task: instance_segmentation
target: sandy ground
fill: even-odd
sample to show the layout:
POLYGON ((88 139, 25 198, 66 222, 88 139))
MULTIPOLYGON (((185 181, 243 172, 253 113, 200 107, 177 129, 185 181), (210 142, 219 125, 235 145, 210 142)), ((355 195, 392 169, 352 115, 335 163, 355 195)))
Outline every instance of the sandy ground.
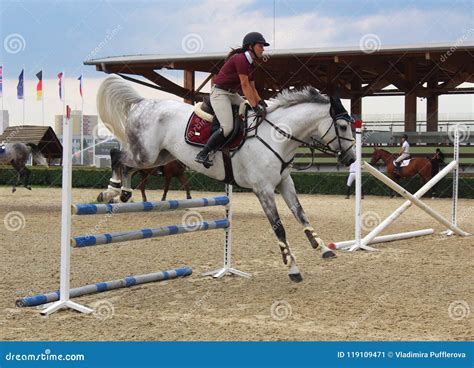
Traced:
MULTIPOLYGON (((37 308, 16 308, 14 304, 17 297, 55 290, 59 287, 60 189, 35 188, 31 193, 21 188, 13 196, 8 187, 0 187, 0 226, 1 268, 3 279, 0 297, 0 339, 7 340, 464 340, 473 338, 474 293, 473 270, 474 238, 444 237, 437 235, 380 245, 379 252, 338 252, 338 259, 325 261, 310 246, 300 227, 279 198, 279 207, 292 248, 297 257, 304 279, 299 285, 290 282, 275 239, 254 194, 234 194, 234 263, 237 268, 252 274, 252 279, 229 277, 218 280, 202 277, 200 273, 221 266, 223 234, 220 230, 72 250, 72 286, 76 286, 183 266, 192 266, 194 273, 188 278, 144 285, 78 298, 78 302, 96 307, 99 312, 88 316, 65 310, 49 317, 41 317, 37 308), (19 225, 12 220, 12 211, 19 211, 19 225), (17 232, 7 229, 18 225, 17 232)), ((313 225, 327 242, 353 238, 353 201, 333 196, 301 195, 302 203, 313 225)), ((73 217, 73 235, 89 234, 96 227, 99 233, 180 223, 187 210, 170 213, 122 214, 105 221, 103 216, 73 217)), ((419 210, 413 207, 386 232, 397 232, 433 227, 439 232, 444 229, 419 210)), ((363 203, 369 226, 373 226, 371 219, 387 215, 403 201, 369 197, 363 203)), ((459 222, 466 230, 474 232, 474 200, 460 200, 459 222)), ((73 202, 89 202, 97 196, 97 190, 74 189, 73 202)), ((450 200, 428 200, 428 204, 449 217, 450 200)), ((217 207, 201 210, 205 219, 221 218, 223 211, 217 207)), ((184 198, 183 192, 171 192, 168 198, 184 198)), ((158 200, 161 193, 149 190, 149 198, 158 200)), ((193 192, 194 197, 209 196, 217 193, 193 192)))

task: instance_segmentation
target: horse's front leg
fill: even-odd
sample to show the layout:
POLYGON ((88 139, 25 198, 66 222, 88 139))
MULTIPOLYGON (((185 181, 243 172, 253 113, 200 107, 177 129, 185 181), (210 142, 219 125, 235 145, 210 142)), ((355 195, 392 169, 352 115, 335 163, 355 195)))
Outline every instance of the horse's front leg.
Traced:
POLYGON ((299 223, 304 226, 303 230, 311 245, 315 249, 321 247, 322 258, 327 259, 336 257, 335 253, 330 250, 316 232, 309 222, 307 217, 298 199, 292 178, 288 175, 285 179, 282 180, 278 187, 287 205, 299 223))
POLYGON ((132 177, 134 173, 135 173, 137 169, 134 169, 126 166, 123 168, 122 183, 120 198, 120 201, 125 203, 129 201, 132 196, 133 189, 132 188, 132 177))
POLYGON ((291 252, 288 242, 287 242, 285 230, 281 222, 277 209, 275 201, 274 192, 272 191, 256 191, 256 194, 269 221, 280 243, 278 243, 282 256, 284 264, 289 266, 289 277, 294 282, 302 282, 302 277, 296 262, 296 258, 291 252))

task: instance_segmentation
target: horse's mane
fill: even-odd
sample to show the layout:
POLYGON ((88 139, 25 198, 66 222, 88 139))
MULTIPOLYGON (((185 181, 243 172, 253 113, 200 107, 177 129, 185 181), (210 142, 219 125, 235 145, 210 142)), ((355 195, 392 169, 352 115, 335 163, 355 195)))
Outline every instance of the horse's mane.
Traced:
POLYGON ((330 102, 329 98, 325 95, 321 94, 317 89, 311 86, 307 86, 299 90, 292 90, 286 89, 281 92, 274 98, 270 99, 269 104, 268 113, 280 107, 289 107, 297 104, 304 103, 314 103, 327 104, 330 102))

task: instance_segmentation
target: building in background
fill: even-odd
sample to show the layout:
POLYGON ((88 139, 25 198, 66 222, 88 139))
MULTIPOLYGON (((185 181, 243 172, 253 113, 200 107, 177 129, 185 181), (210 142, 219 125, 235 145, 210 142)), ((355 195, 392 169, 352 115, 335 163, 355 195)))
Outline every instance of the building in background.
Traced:
MULTIPOLYGON (((84 156, 83 161, 84 165, 94 165, 94 153, 93 149, 94 141, 94 137, 97 133, 98 125, 98 115, 83 115, 83 132, 82 136, 83 142, 83 154, 84 156)), ((73 165, 80 165, 81 161, 80 153, 81 151, 81 111, 77 110, 73 110, 71 113, 73 136, 73 152, 77 153, 73 157, 73 165)), ((55 115, 54 129, 62 143, 62 115, 55 115)))
POLYGON ((0 110, 0 134, 2 134, 3 133, 5 129, 9 127, 9 114, 8 110, 0 110))
MULTIPOLYGON (((109 152, 111 148, 119 148, 119 144, 103 124, 99 124, 97 115, 83 115, 83 152, 84 156, 83 161, 84 165, 102 167, 110 167, 110 156, 109 152)), ((71 112, 73 136, 73 153, 74 151, 73 162, 74 165, 80 165, 81 161, 80 153, 81 149, 81 111, 75 110, 71 112)), ((55 115, 55 131, 62 142, 62 115, 55 115)))

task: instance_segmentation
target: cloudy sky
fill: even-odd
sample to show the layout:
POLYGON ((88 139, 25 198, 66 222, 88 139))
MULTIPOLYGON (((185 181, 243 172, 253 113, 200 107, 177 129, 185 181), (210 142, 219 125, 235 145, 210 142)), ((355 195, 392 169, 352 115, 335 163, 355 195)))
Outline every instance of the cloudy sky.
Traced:
MULTIPOLYGON (((200 52, 227 52, 230 47, 237 46, 246 32, 256 30, 261 31, 272 44, 270 48, 284 49, 288 48, 344 46, 358 48, 362 37, 368 34, 376 34, 383 45, 396 45, 464 42, 474 44, 474 2, 470 0, 423 1, 327 0, 295 1, 286 0, 200 1, 186 1, 182 0, 164 1, 151 0, 143 1, 47 1, 16 1, 0 0, 0 31, 2 43, 0 61, 4 68, 4 107, 10 111, 10 125, 22 124, 22 103, 16 99, 16 83, 21 69, 25 67, 26 123, 41 124, 41 103, 35 100, 36 72, 43 69, 46 121, 48 125, 61 110, 61 103, 57 97, 56 76, 59 71, 64 71, 67 77, 66 90, 67 102, 78 109, 81 105, 76 78, 84 74, 84 113, 96 114, 95 95, 103 74, 95 71, 93 67, 81 65, 84 60, 109 56, 141 54, 182 54, 200 52)), ((442 117, 457 115, 474 116, 474 98, 469 95, 439 98, 442 117)), ((364 113, 371 114, 385 113, 392 114, 403 114, 403 99, 399 97, 385 98, 368 98, 364 100, 364 113)), ((137 89, 145 96, 163 98, 175 98, 143 87, 137 89)), ((181 74, 171 71, 167 76, 181 84, 181 74)), ((425 101, 419 101, 419 112, 425 112, 425 101)))

